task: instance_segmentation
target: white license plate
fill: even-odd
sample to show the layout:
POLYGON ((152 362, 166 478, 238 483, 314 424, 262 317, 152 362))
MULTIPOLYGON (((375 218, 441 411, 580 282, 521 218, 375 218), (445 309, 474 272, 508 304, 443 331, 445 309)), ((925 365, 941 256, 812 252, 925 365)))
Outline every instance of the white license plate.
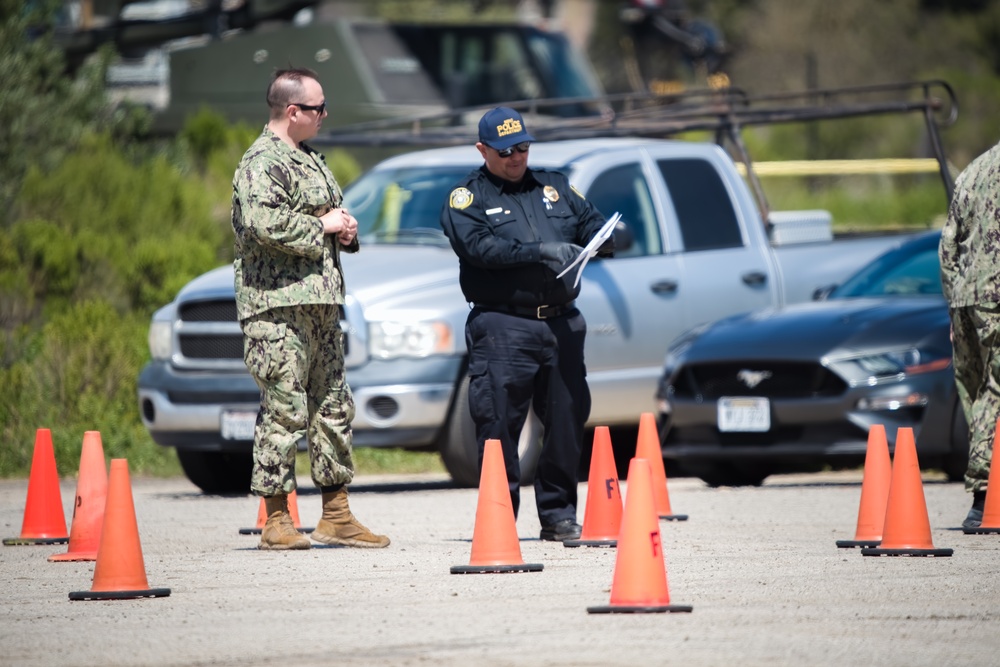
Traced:
POLYGON ((761 397, 722 397, 718 399, 717 408, 718 429, 723 432, 765 432, 770 430, 770 416, 769 399, 761 397))
POLYGON ((221 437, 225 440, 247 440, 252 441, 254 438, 254 432, 258 411, 222 411, 220 418, 220 425, 221 437))

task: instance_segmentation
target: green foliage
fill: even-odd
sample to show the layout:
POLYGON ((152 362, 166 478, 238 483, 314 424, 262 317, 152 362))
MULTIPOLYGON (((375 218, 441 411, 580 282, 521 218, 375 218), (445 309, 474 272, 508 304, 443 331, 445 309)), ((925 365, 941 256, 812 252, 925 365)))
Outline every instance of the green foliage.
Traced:
POLYGON ((0 175, 0 224, 7 220, 11 202, 30 167, 53 168, 90 131, 109 124, 103 82, 109 55, 106 51, 72 75, 67 75, 64 59, 45 29, 51 22, 51 9, 56 3, 24 3, 13 0, 0 0, 0 81, 4 82, 0 96, 0 175))
POLYGON ((220 263, 229 237, 228 222, 213 216, 213 202, 206 187, 160 155, 137 161, 126 158, 105 135, 84 140, 81 149, 67 156, 58 167, 47 173, 34 166, 26 177, 17 203, 21 219, 9 228, 17 248, 30 271, 36 299, 45 300, 49 309, 61 310, 67 301, 102 296, 121 309, 147 313, 171 300, 181 286, 198 274, 220 263))
POLYGON ((106 456, 110 458, 128 458, 133 471, 177 470, 174 454, 153 445, 137 417, 136 388, 138 373, 147 356, 144 342, 149 319, 134 313, 121 315, 112 305, 98 299, 72 304, 31 335, 33 352, 0 370, 0 382, 5 388, 5 398, 0 407, 0 432, 6 444, 0 451, 0 474, 24 474, 29 470, 35 430, 44 427, 52 430, 57 463, 60 474, 71 474, 77 471, 83 432, 90 430, 100 430, 106 456))

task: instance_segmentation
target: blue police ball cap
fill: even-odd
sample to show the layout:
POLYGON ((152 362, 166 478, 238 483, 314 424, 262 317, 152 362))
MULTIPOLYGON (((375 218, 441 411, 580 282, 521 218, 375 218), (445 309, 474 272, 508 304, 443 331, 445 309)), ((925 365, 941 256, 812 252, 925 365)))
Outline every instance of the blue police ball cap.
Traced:
POLYGON ((527 132, 524 121, 520 113, 508 107, 497 107, 485 113, 479 122, 479 141, 497 150, 502 150, 523 142, 531 142, 535 139, 527 132))

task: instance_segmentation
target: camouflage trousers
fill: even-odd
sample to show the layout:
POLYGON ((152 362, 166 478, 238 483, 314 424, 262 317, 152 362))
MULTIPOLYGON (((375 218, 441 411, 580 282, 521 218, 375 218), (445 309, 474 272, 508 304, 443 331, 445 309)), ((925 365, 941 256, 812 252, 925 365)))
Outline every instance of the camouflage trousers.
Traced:
POLYGON ((275 308, 241 322, 244 335, 244 361, 261 391, 261 403, 255 429, 254 456, 251 489, 257 495, 266 496, 290 492, 296 489, 295 458, 298 442, 304 434, 307 438, 312 480, 318 487, 349 483, 354 475, 351 423, 355 414, 355 405, 344 371, 343 333, 339 322, 337 305, 311 305, 275 308))
POLYGON ((966 489, 972 491, 985 490, 992 456, 994 434, 1000 414, 1000 304, 984 304, 950 309, 953 332, 954 365, 957 389, 969 426, 969 463, 965 478, 966 489))

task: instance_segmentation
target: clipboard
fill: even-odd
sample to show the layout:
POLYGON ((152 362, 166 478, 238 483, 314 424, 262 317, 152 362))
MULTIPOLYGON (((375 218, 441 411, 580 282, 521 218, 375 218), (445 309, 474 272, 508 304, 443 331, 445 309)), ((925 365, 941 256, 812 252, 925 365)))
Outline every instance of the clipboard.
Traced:
POLYGON ((615 212, 588 243, 574 260, 557 275, 557 278, 561 278, 566 274, 575 266, 580 265, 574 281, 574 288, 578 285, 583 270, 590 258, 596 256, 599 248, 611 235, 616 225, 621 218, 620 213, 615 212))

